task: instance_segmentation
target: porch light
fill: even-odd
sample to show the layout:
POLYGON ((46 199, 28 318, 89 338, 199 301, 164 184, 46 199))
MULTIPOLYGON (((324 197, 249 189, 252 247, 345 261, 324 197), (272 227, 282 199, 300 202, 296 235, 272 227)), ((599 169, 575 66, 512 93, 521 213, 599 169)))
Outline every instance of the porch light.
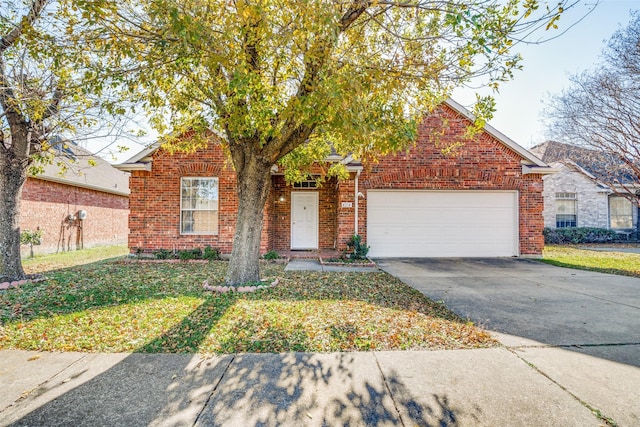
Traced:
POLYGON ((285 201, 285 197, 283 194, 279 196, 278 200, 279 202, 283 202, 285 201))

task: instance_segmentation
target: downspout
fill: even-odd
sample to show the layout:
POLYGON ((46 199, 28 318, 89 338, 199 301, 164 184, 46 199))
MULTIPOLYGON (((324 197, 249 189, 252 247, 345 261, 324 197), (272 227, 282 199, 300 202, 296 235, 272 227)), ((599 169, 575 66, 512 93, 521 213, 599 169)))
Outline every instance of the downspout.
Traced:
POLYGON ((359 188, 359 177, 361 172, 360 168, 356 173, 355 181, 354 200, 354 207, 355 207, 354 211, 355 215, 354 222, 354 234, 357 235, 359 234, 358 213, 358 205, 359 205, 358 201, 359 197, 358 198, 359 188))

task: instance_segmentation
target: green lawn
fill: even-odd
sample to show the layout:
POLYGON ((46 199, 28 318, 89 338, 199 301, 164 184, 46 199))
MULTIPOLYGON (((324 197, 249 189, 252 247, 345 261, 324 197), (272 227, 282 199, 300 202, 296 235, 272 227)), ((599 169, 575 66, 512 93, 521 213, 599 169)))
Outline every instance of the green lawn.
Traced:
MULTIPOLYGON (((312 352, 407 349, 448 349, 492 346, 496 344, 486 332, 459 318, 445 308, 386 274, 285 272, 282 264, 263 264, 263 277, 281 279, 278 287, 247 294, 228 293, 220 295, 205 291, 201 285, 206 277, 212 285, 222 284, 226 266, 224 260, 207 263, 152 263, 130 262, 120 258, 61 268, 66 262, 43 258, 40 265, 36 260, 26 266, 30 273, 44 272, 49 280, 0 292, 0 348, 61 351, 124 352, 218 353, 307 351, 312 352)), ((83 259, 92 259, 90 253, 83 259)))
POLYGON ((559 246, 549 245, 544 248, 542 261, 554 265, 565 267, 609 273, 629 276, 640 277, 640 254, 586 250, 570 246, 559 246))
POLYGON ((110 258, 121 257, 129 253, 129 250, 126 245, 118 245, 114 246, 102 246, 89 249, 42 255, 37 255, 33 258, 23 257, 23 267, 26 273, 30 274, 46 272, 56 269, 81 265, 110 258))

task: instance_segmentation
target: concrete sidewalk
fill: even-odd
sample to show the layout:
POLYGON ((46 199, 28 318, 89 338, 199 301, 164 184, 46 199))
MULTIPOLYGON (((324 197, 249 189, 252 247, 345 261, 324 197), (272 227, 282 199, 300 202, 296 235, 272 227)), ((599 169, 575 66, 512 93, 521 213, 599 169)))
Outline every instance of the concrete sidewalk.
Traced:
POLYGON ((321 264, 318 259, 292 258, 285 267, 285 271, 306 271, 329 272, 348 272, 353 273, 358 272, 358 273, 381 272, 376 266, 349 266, 331 265, 321 264))
POLYGON ((466 426, 526 425, 599 426, 605 423, 595 415, 597 411, 621 425, 640 425, 639 372, 638 368, 558 348, 529 347, 464 350, 311 354, 302 353, 233 355, 205 358, 195 355, 46 353, 5 350, 0 352, 0 425, 67 426, 88 425, 133 426, 161 425, 176 426, 242 426, 401 425, 408 426, 455 425, 466 426), (581 376, 574 375, 578 362, 581 376))

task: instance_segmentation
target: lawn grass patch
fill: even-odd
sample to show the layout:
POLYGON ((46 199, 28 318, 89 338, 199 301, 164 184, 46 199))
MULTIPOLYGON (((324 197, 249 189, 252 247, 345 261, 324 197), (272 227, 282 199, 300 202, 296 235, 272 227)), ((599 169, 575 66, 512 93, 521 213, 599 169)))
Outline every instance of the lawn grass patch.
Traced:
POLYGON ((559 246, 549 245, 544 248, 542 261, 546 263, 558 266, 578 269, 636 277, 640 277, 640 254, 619 252, 599 251, 581 249, 571 246, 559 246))
POLYGON ((32 258, 25 258, 22 260, 23 268, 27 274, 46 273, 47 271, 86 264, 106 259, 120 257, 128 254, 129 250, 126 245, 114 245, 112 246, 103 246, 73 251, 55 253, 51 254, 37 255, 32 258))
POLYGON ((47 282, 29 284, 0 293, 0 349, 103 352, 202 353, 275 352, 301 351, 316 352, 343 351, 471 348, 496 345, 489 335, 386 273, 285 272, 283 264, 262 264, 263 276, 268 279, 281 278, 278 286, 253 293, 211 293, 201 287, 206 278, 213 285, 222 284, 228 263, 216 260, 205 264, 126 262, 114 259, 49 271, 47 282))

